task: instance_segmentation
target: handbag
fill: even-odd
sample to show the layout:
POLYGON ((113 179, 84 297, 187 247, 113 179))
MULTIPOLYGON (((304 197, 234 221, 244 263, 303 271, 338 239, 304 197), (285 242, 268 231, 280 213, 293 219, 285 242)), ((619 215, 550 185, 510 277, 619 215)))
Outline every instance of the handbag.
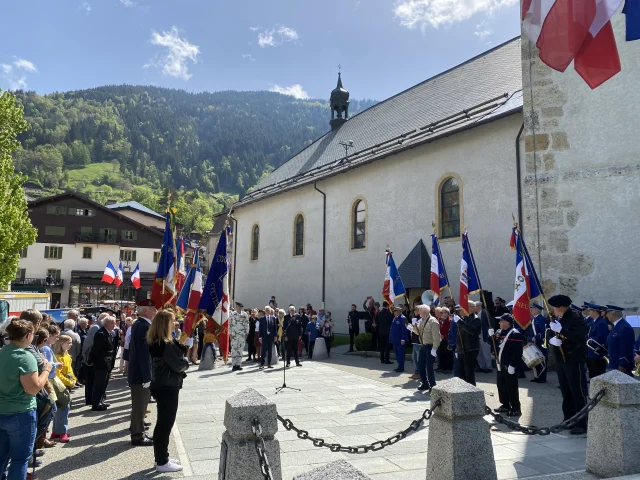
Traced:
MULTIPOLYGON (((55 392, 56 396, 56 405, 61 408, 66 408, 69 404, 71 400, 70 393, 69 389, 63 383, 57 375, 49 379, 50 382, 55 392)), ((58 362, 57 358, 54 356, 55 361, 58 362)))

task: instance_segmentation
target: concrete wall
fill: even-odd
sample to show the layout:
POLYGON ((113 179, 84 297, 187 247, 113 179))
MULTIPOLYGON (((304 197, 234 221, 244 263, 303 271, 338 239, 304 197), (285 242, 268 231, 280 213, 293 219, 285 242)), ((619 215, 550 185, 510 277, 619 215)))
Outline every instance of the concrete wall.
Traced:
POLYGON ((622 305, 633 311, 640 307, 637 293, 640 267, 640 245, 637 240, 640 236, 640 145, 637 138, 640 127, 637 110, 640 105, 640 42, 625 42, 625 17, 619 12, 614 16, 613 23, 623 71, 596 89, 591 90, 571 66, 563 73, 553 71, 540 61, 536 48, 523 36, 523 81, 525 96, 524 116, 526 125, 522 148, 526 153, 522 158, 525 220, 524 225, 525 237, 547 294, 562 293, 571 296, 575 303, 589 301, 622 305))
MULTIPOLYGON (((462 185, 462 218, 470 236, 484 288, 509 298, 513 291, 514 256, 508 247, 513 214, 517 215, 515 140, 522 121, 520 113, 391 157, 318 182, 318 187, 327 194, 327 248, 326 309, 332 312, 338 333, 347 331, 345 318, 351 302, 360 306, 368 294, 380 300, 385 267, 385 247, 390 244, 398 266, 419 240, 423 239, 429 250, 438 188, 442 181, 453 174, 457 175, 462 185), (351 208, 356 198, 364 198, 367 203, 367 247, 363 250, 350 250, 351 208)), ((322 196, 310 185, 235 209, 238 221, 235 298, 249 307, 266 306, 271 295, 276 295, 279 305, 311 303, 315 309, 321 307, 322 281, 322 196), (305 250, 303 257, 293 257, 293 221, 298 212, 305 216, 305 250), (251 229, 256 222, 260 227, 259 261, 250 260, 251 229)), ((461 248, 460 239, 442 241, 441 246, 455 299, 458 295, 461 248)))

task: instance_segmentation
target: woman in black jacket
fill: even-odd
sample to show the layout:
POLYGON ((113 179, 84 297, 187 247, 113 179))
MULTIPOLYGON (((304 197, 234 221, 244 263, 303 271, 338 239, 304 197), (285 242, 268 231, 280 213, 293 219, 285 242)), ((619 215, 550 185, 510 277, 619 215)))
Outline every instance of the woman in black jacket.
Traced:
POLYGON ((147 340, 152 361, 151 393, 157 402, 157 420, 153 436, 155 463, 156 472, 172 472, 181 471, 182 467, 176 459, 170 459, 168 449, 170 433, 175 422, 178 405, 179 391, 182 387, 183 382, 189 363, 186 357, 186 348, 171 338, 175 317, 174 313, 169 310, 160 310, 154 317, 147 333, 147 340))

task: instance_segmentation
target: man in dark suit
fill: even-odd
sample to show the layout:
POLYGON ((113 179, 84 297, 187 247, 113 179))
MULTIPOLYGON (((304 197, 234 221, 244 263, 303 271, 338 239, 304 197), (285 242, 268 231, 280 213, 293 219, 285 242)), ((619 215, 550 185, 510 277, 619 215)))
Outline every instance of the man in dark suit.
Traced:
POLYGON ((301 366, 298 353, 298 342, 302 335, 302 330, 300 317, 295 314, 295 306, 289 306, 289 313, 284 317, 283 328, 283 333, 286 349, 286 367, 290 367, 290 361, 292 352, 297 366, 301 366))
POLYGON ((146 337, 153 317, 157 311, 151 299, 144 299, 137 302, 137 308, 139 317, 131 327, 131 336, 129 348, 129 357, 128 380, 131 393, 132 406, 130 428, 131 444, 135 446, 153 446, 153 440, 145 435, 145 427, 144 416, 150 400, 151 367, 152 362, 146 337))
POLYGON ((103 319, 103 325, 95 334, 92 347, 89 356, 89 365, 93 367, 94 377, 91 399, 92 411, 105 411, 110 404, 104 403, 104 399, 109 377, 114 349, 114 340, 111 334, 115 328, 116 324, 116 319, 112 316, 108 316, 103 319))
POLYGON ((391 364, 390 356, 389 333, 394 316, 389 309, 389 304, 385 301, 377 317, 378 337, 381 363, 386 364, 391 364))
POLYGON ((354 351, 354 345, 355 339, 359 334, 359 321, 362 315, 357 311, 357 307, 355 304, 351 304, 351 309, 348 313, 348 323, 350 342, 350 347, 349 351, 352 352, 354 351))
POLYGON ((272 358, 273 342, 277 332, 277 322, 274 314, 274 310, 268 306, 265 309, 265 316, 260 319, 259 328, 259 339, 261 346, 261 362, 260 369, 265 369, 265 359, 267 359, 267 368, 273 368, 271 364, 272 358))

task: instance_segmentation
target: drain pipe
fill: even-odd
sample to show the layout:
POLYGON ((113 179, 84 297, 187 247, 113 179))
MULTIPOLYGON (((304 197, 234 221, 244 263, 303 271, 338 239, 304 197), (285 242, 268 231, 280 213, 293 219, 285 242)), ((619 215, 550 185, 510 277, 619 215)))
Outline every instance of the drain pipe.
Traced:
POLYGON ((520 143, 520 139, 524 129, 524 121, 515 140, 516 160, 517 189, 518 215, 518 219, 520 230, 522 233, 524 232, 523 223, 522 190, 521 179, 521 166, 520 143))
POLYGON ((233 229, 233 237, 234 241, 233 250, 233 270, 232 289, 232 293, 231 298, 235 300, 235 295, 236 273, 236 259, 238 243, 237 242, 237 227, 238 221, 233 215, 233 211, 230 211, 229 218, 234 222, 233 229))
POLYGON ((317 187, 317 182, 314 182, 314 189, 323 195, 323 219, 322 242, 322 305, 322 309, 325 310, 325 290, 326 268, 326 194, 317 187))

